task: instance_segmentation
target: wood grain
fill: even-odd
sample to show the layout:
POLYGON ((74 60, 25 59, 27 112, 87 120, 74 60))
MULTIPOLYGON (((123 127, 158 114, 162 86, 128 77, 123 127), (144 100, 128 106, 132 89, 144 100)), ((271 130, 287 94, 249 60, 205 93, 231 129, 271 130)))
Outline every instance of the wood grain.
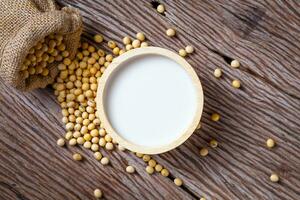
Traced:
POLYGON ((203 85, 205 100, 202 129, 194 133, 190 139, 178 148, 170 152, 155 156, 157 160, 170 169, 171 175, 169 179, 156 174, 151 176, 145 173, 145 163, 128 152, 102 152, 111 158, 111 166, 104 167, 92 158, 92 153, 78 147, 58 148, 55 140, 64 134, 59 107, 51 89, 42 89, 27 93, 22 93, 0 83, 0 199, 92 199, 92 190, 97 187, 102 189, 106 199, 196 199, 204 196, 208 199, 300 199, 300 69, 300 1, 283 1, 220 0, 212 1, 207 0, 199 1, 162 1, 167 9, 165 15, 158 14, 152 6, 150 1, 143 1, 57 0, 60 5, 71 5, 80 9, 84 18, 85 28, 84 39, 90 41, 94 33, 102 33, 107 40, 112 39, 121 44, 121 39, 126 35, 134 36, 136 32, 143 31, 151 45, 163 47, 176 51, 188 44, 194 45, 196 51, 186 59, 195 69, 203 85), (198 152, 201 147, 207 146, 211 138, 217 139, 220 145, 215 149, 211 149, 207 157, 200 157, 198 152), (78 150, 86 157, 83 163, 72 161, 71 155, 78 150), (265 140, 271 137, 277 141, 277 146, 271 150, 265 148, 265 140), (164 33, 168 27, 176 27, 177 34, 176 38, 168 38, 164 33), (129 175, 124 170, 128 162, 137 168, 137 174, 129 175), (271 183, 268 178, 273 171, 282 177, 279 183, 271 183), (232 59, 238 59, 241 63, 240 69, 231 69, 228 63, 232 59), (220 80, 213 77, 213 71, 217 66, 223 69, 223 75, 220 80), (172 181, 172 177, 181 177, 184 182, 184 187, 176 187, 172 181), (242 88, 238 90, 231 87, 231 81, 235 78, 241 80, 242 88), (212 123, 209 116, 215 112, 221 113, 221 121, 212 123))

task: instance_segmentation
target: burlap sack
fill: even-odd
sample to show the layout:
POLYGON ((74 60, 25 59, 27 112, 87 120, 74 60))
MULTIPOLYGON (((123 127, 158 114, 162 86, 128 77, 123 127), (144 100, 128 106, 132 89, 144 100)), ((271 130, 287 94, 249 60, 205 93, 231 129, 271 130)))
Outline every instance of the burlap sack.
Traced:
POLYGON ((21 65, 29 50, 29 49, 46 36, 52 33, 59 33, 64 35, 64 41, 66 48, 70 53, 71 57, 74 56, 79 45, 81 32, 82 32, 82 19, 77 9, 69 7, 62 8, 61 10, 58 10, 53 0, 0 0, 0 75, 5 82, 14 87, 23 90, 30 90, 36 88, 44 87, 48 84, 53 82, 58 72, 57 66, 57 62, 52 63, 49 68, 50 76, 44 77, 40 75, 35 75, 25 80, 22 79, 19 73, 21 65))

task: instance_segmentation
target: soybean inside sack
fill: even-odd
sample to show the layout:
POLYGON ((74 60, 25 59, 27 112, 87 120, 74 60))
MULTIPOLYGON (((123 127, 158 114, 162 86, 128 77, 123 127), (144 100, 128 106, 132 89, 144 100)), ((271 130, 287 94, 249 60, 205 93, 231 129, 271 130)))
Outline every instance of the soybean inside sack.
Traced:
POLYGON ((49 76, 33 75, 25 79, 21 75, 20 71, 22 63, 28 53, 29 49, 35 45, 36 43, 52 33, 58 33, 63 35, 64 44, 66 45, 66 50, 69 51, 71 59, 75 54, 80 42, 80 36, 82 32, 82 19, 77 9, 69 7, 65 7, 60 10, 57 8, 53 0, 0 0, 0 76, 6 83, 20 90, 29 90, 37 88, 42 88, 54 81, 54 79, 58 72, 57 65, 58 65, 57 61, 48 65, 49 71, 49 76))

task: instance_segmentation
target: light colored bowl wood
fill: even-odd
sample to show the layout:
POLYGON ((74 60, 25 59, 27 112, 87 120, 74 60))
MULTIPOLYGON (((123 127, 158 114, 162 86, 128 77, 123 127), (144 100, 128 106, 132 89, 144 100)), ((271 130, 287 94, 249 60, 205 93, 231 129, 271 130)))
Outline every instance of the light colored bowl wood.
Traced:
POLYGON ((105 71, 102 76, 99 82, 98 87, 96 101, 100 120, 106 130, 108 134, 110 134, 115 141, 127 149, 136 152, 147 154, 157 154, 165 152, 174 149, 188 139, 193 133, 200 122, 201 116, 202 115, 204 99, 202 86, 198 77, 194 70, 186 60, 177 54, 169 50, 157 47, 145 47, 131 50, 125 53, 114 59, 114 60, 105 71), (193 120, 189 127, 182 133, 180 137, 171 143, 163 146, 155 147, 146 147, 139 145, 134 144, 128 141, 119 135, 114 129, 111 125, 108 119, 107 115, 105 111, 105 99, 104 97, 106 88, 106 84, 109 78, 119 66, 121 66, 123 62, 127 61, 141 55, 159 55, 164 56, 178 63, 189 74, 196 89, 197 94, 197 109, 194 116, 193 120))

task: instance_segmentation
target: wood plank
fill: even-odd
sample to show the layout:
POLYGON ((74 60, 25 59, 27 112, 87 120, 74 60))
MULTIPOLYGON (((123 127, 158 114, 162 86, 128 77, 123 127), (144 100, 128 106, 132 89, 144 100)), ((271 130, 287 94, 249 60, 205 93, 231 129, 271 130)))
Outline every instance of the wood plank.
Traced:
POLYGON ((77 148, 58 149, 55 144, 56 139, 64 133, 63 126, 60 122, 61 114, 50 89, 23 94, 0 84, 0 118, 1 122, 0 167, 0 193, 7 199, 15 199, 13 193, 21 199, 80 199, 91 198, 93 189, 98 185, 103 190, 107 199, 149 199, 191 199, 195 197, 205 196, 210 199, 298 199, 300 195, 300 158, 299 154, 300 144, 300 116, 299 65, 299 1, 280 2, 274 1, 255 2, 251 1, 163 1, 166 7, 166 16, 158 14, 148 1, 107 1, 57 0, 62 5, 72 5, 81 9, 85 24, 85 39, 90 41, 93 34, 100 32, 108 39, 112 39, 121 43, 121 39, 126 35, 134 36, 137 31, 144 31, 151 45, 165 47, 176 51, 190 43, 197 51, 187 59, 196 70, 204 86, 205 104, 202 129, 194 134, 185 144, 170 152, 154 157, 171 170, 171 178, 167 179, 159 175, 148 176, 144 171, 145 163, 128 153, 118 152, 108 153, 112 161, 112 166, 103 167, 93 159, 91 153, 77 148), (219 148, 211 149, 208 157, 202 158, 198 155, 199 148, 207 145, 211 138, 216 138, 219 142, 219 148), (231 69, 223 57, 238 58, 243 65, 239 69, 231 69), (78 150, 82 151, 87 159, 82 163, 72 162, 71 153, 78 150), (136 165, 138 174, 132 176, 123 172, 127 162, 136 165), (272 150, 266 149, 264 142, 270 136, 278 142, 278 146, 272 150), (164 31, 171 26, 175 26, 177 30, 177 37, 172 39, 165 36, 164 31), (178 188, 170 181, 175 175, 184 179, 184 188, 178 188), (279 173, 281 179, 280 183, 272 183, 267 179, 273 171, 279 173), (242 88, 238 90, 231 88, 230 83, 234 77, 242 81, 242 88), (221 67, 225 75, 219 80, 214 78, 212 72, 217 67, 221 67), (212 112, 220 112, 221 120, 216 123, 209 121, 212 112))
POLYGON ((145 163, 130 153, 117 151, 113 152, 107 152, 103 151, 103 155, 107 155, 111 161, 110 166, 103 166, 93 158, 92 152, 76 147, 58 148, 55 141, 65 133, 64 128, 60 121, 61 117, 59 105, 55 102, 52 89, 41 89, 26 94, 19 92, 0 83, 0 116, 1 122, 0 129, 1 142, 0 147, 1 151, 0 158, 0 190, 1 198, 6 199, 45 199, 92 199, 94 188, 101 188, 106 199, 120 199, 120 197, 127 199, 159 199, 171 197, 175 199, 190 199, 192 197, 181 189, 176 186, 168 179, 162 177, 157 174, 152 176, 148 175, 145 171, 145 163), (77 162, 72 159, 72 154, 76 152, 81 152, 85 159, 83 162, 77 162), (137 174, 129 174, 125 172, 125 167, 129 164, 136 166, 137 174))
POLYGON ((195 1, 191 7, 189 1, 175 1, 169 4, 166 18, 171 22, 183 28, 189 36, 193 37, 211 50, 219 51, 220 54, 239 59, 244 65, 242 70, 261 79, 267 83, 292 96, 299 99, 300 90, 298 86, 300 82, 299 78, 297 65, 299 65, 299 52, 300 34, 299 30, 300 22, 300 11, 292 8, 300 8, 300 1, 289 1, 280 3, 279 1, 261 1, 257 2, 249 1, 230 1, 230 2, 219 0, 221 1, 195 1))

